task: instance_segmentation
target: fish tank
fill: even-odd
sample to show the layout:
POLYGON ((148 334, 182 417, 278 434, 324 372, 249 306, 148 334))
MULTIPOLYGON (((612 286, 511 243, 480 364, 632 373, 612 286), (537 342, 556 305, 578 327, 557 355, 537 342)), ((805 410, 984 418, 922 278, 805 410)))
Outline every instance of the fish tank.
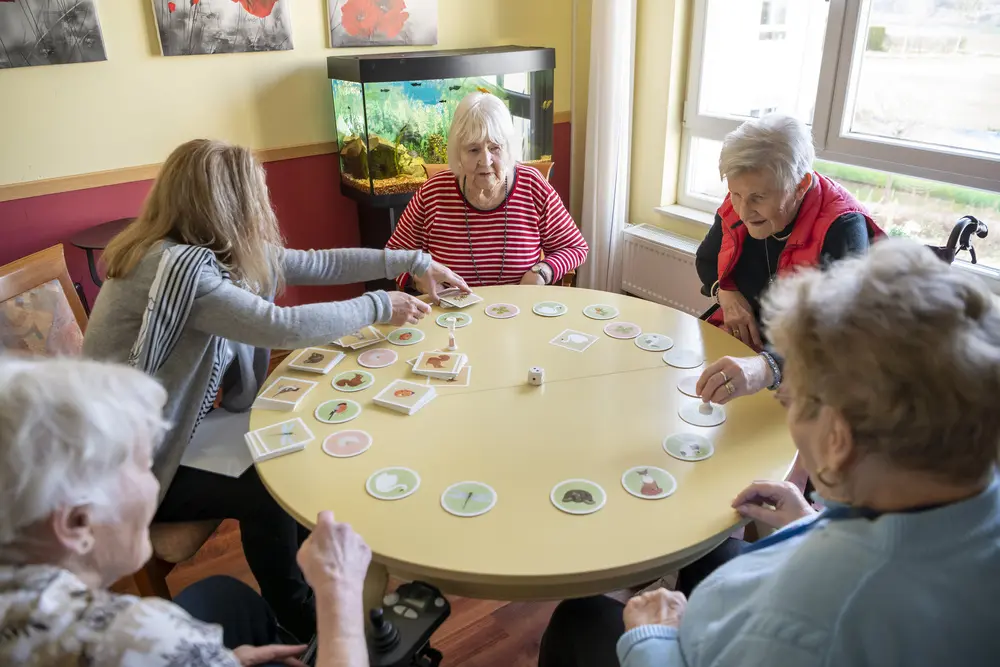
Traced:
POLYGON ((552 48, 509 46, 471 49, 342 56, 332 56, 327 59, 328 76, 331 81, 343 194, 370 205, 391 207, 404 205, 427 178, 428 165, 447 165, 447 137, 457 105, 468 94, 475 91, 493 93, 507 104, 522 142, 522 163, 551 161, 553 141, 553 98, 555 53, 552 48))

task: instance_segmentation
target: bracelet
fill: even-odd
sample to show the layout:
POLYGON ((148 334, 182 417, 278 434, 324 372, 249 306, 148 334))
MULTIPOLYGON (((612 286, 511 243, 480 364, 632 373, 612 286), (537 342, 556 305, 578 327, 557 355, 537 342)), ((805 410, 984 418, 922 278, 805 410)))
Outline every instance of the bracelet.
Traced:
POLYGON ((717 304, 721 305, 718 295, 720 290, 720 281, 717 280, 710 289, 710 294, 717 304))
POLYGON ((775 358, 768 351, 763 351, 759 354, 765 361, 771 370, 774 381, 767 389, 771 391, 774 391, 778 389, 781 383, 782 379, 781 371, 775 358))

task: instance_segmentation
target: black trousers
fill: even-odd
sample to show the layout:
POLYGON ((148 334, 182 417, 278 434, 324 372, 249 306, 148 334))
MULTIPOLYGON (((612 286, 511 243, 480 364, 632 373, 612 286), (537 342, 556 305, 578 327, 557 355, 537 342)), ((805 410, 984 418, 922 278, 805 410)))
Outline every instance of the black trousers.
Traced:
POLYGON ((224 646, 231 650, 243 645, 260 646, 276 644, 288 644, 290 638, 282 633, 272 611, 267 604, 253 589, 236 579, 226 576, 213 576, 191 585, 174 598, 174 602, 198 620, 222 626, 224 646))
MULTIPOLYGON (((623 619, 624 604, 605 596, 585 598, 564 601, 555 609, 541 641, 538 663, 540 667, 616 667, 618 663, 616 652, 617 641, 625 631, 623 619)), ((731 538, 708 554, 679 572, 677 590, 689 597, 699 583, 720 566, 739 555, 744 544, 741 540, 731 538)))
POLYGON ((280 624, 303 642, 308 642, 316 631, 315 599, 296 562, 297 550, 309 533, 281 508, 268 492, 252 466, 238 479, 181 466, 178 470, 155 516, 155 522, 173 522, 231 518, 239 521, 244 554, 266 602, 274 612, 280 624))

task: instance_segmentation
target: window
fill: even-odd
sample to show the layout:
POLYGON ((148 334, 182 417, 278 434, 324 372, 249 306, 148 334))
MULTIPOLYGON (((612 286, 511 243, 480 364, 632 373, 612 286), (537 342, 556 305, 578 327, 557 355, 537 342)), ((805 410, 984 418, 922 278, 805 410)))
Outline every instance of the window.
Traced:
MULTIPOLYGON (((693 44, 684 119, 683 148, 679 204, 713 212, 727 191, 717 172, 718 153, 723 137, 746 119, 775 111, 796 116, 812 127, 821 172, 824 168, 875 210, 879 220, 896 233, 917 237, 932 243, 943 243, 951 224, 966 212, 994 221, 1000 213, 1000 133, 1000 0, 696 0, 693 44)), ((979 241, 980 260, 1000 266, 1000 248, 987 248, 1000 239, 979 241)))

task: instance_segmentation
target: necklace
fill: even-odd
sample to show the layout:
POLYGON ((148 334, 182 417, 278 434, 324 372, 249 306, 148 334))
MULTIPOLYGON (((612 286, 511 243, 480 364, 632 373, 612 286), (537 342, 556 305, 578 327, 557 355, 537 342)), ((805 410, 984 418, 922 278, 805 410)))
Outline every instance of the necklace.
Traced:
MULTIPOLYGON (((480 276, 474 253, 468 214, 468 210, 471 205, 468 201, 466 194, 466 178, 463 176, 462 190, 462 194, 465 199, 464 206, 465 222, 470 253, 477 281, 480 286, 484 284, 480 276)), ((506 200, 508 195, 508 182, 505 176, 504 185, 504 198, 501 203, 504 207, 504 218, 503 247, 501 260, 500 273, 496 283, 501 284, 504 272, 507 244, 508 218, 508 209, 506 200)))

